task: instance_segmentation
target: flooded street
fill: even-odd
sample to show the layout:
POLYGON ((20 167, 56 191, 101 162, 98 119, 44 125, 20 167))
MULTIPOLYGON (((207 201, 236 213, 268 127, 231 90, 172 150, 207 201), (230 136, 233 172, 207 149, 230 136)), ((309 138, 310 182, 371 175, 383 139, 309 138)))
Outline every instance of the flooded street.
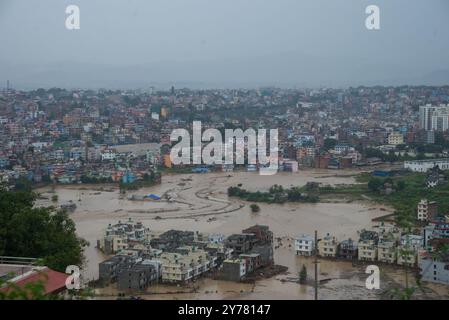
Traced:
MULTIPOLYGON (((60 204, 72 201, 77 204, 77 209, 70 215, 76 224, 78 235, 89 241, 90 245, 84 252, 87 260, 84 272, 85 279, 92 280, 98 278, 98 263, 107 258, 95 248, 96 241, 101 235, 103 230, 108 224, 129 218, 140 221, 152 231, 158 233, 173 229, 196 231, 229 235, 256 224, 268 225, 275 235, 275 263, 289 267, 288 273, 260 281, 255 284, 242 284, 205 279, 201 279, 188 287, 181 287, 160 285, 149 288, 146 299, 313 299, 313 287, 290 282, 288 278, 297 278, 302 265, 306 265, 309 278, 313 276, 313 259, 298 257, 294 254, 294 246, 292 239, 302 233, 313 234, 314 230, 319 230, 319 237, 328 232, 340 239, 351 237, 356 239, 358 230, 371 227, 371 219, 389 213, 388 208, 369 203, 325 203, 311 204, 289 203, 282 205, 259 204, 262 210, 256 214, 252 213, 248 203, 235 199, 228 199, 227 188, 241 183, 243 188, 250 190, 266 190, 275 183, 285 187, 305 185, 309 180, 329 184, 356 183, 350 175, 334 177, 335 171, 303 171, 296 173, 281 173, 274 176, 261 176, 256 173, 238 172, 230 174, 224 173, 164 175, 161 185, 130 192, 139 195, 153 193, 161 196, 170 195, 175 201, 131 201, 115 187, 99 185, 62 186, 55 189, 60 204)), ((364 288, 366 276, 364 270, 353 266, 351 262, 336 262, 321 260, 319 266, 321 280, 327 280, 320 285, 320 298, 327 299, 349 298, 354 299, 363 299, 376 298, 376 294, 364 288)), ((43 195, 50 198, 51 187, 37 190, 43 195)), ((40 200, 39 205, 50 205, 50 200, 40 200)))

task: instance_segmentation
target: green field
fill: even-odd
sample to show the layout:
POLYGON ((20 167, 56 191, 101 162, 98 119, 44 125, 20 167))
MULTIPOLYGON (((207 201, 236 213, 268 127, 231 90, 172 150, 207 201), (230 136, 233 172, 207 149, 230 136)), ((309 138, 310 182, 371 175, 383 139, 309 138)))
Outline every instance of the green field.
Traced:
POLYGON ((426 199, 430 201, 437 201, 440 215, 449 214, 449 172, 445 172, 446 182, 434 188, 426 188, 426 174, 420 173, 404 172, 391 177, 375 177, 368 173, 359 174, 355 176, 356 183, 336 186, 318 186, 308 185, 301 187, 293 187, 289 189, 283 189, 281 186, 273 185, 268 192, 250 192, 239 187, 232 187, 228 189, 228 195, 232 197, 238 197, 247 201, 256 202, 276 203, 281 204, 287 202, 308 202, 343 201, 349 202, 356 201, 373 201, 394 208, 395 212, 395 219, 402 227, 411 227, 417 224, 416 217, 417 205, 421 199, 426 199))
MULTIPOLYGON (((374 177, 370 174, 366 173, 356 176, 356 181, 360 184, 347 186, 342 186, 334 188, 327 188, 328 190, 323 190, 324 188, 320 188, 320 194, 337 195, 355 198, 364 196, 376 202, 391 206, 395 209, 396 217, 397 221, 402 224, 414 224, 416 221, 416 210, 418 202, 422 199, 427 199, 430 201, 437 201, 440 215, 449 213, 449 183, 446 182, 434 188, 426 188, 426 174, 422 173, 412 173, 410 172, 386 178, 374 177), (390 184, 392 191, 390 194, 386 194, 384 184, 386 183, 390 184), (376 190, 376 185, 382 185, 376 190)), ((449 174, 445 172, 446 180, 449 178, 449 174)))

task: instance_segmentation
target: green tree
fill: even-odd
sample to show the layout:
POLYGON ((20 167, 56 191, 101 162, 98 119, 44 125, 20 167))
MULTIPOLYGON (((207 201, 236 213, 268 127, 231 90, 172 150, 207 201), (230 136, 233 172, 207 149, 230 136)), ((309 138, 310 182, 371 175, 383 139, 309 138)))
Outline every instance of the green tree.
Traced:
POLYGON ((370 179, 368 183, 368 188, 373 192, 379 192, 379 190, 383 184, 382 180, 375 178, 371 179, 370 179))
POLYGON ((62 210, 57 211, 52 208, 41 208, 33 207, 36 199, 36 194, 28 190, 18 190, 10 191, 0 186, 0 255, 11 256, 40 258, 46 266, 63 273, 68 265, 81 265, 83 261, 82 249, 87 243, 86 241, 77 237, 76 232, 75 225, 66 212, 62 210))
POLYGON ((307 270, 305 265, 303 264, 302 268, 299 274, 299 281, 302 285, 303 284, 306 282, 307 278, 307 270))
POLYGON ((400 180, 399 182, 398 180, 397 186, 397 190, 399 191, 403 191, 406 187, 407 186, 405 181, 400 180))
POLYGON ((324 150, 328 151, 329 150, 334 148, 337 143, 337 141, 335 139, 327 138, 324 140, 324 144, 323 146, 324 150))

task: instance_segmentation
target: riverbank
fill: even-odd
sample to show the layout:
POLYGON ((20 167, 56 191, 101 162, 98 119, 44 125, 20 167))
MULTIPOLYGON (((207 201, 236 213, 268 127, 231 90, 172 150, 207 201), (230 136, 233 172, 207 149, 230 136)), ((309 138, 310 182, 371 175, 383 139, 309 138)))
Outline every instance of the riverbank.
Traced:
POLYGON ((449 174, 445 173, 444 180, 434 187, 430 188, 426 186, 426 173, 402 172, 390 177, 375 177, 370 173, 360 173, 347 176, 354 178, 354 183, 333 184, 319 183, 312 181, 303 186, 299 185, 285 187, 273 183, 267 190, 265 186, 255 191, 248 191, 240 184, 228 188, 228 196, 234 198, 256 203, 276 203, 280 204, 289 203, 338 203, 365 202, 369 201, 381 205, 387 206, 394 209, 394 214, 389 216, 401 225, 406 226, 416 226, 416 207, 420 200, 425 199, 437 202, 441 213, 449 212, 449 174))

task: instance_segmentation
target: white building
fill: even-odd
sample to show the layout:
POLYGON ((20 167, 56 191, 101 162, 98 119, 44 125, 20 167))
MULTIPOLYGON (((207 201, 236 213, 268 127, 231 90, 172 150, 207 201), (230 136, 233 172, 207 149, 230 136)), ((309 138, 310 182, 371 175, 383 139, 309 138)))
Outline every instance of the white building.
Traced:
POLYGON ((443 112, 439 112, 437 111, 435 115, 432 116, 432 130, 437 131, 445 131, 449 129, 449 113, 448 115, 447 111, 443 112))
POLYGON ((116 154, 113 150, 109 149, 105 150, 101 153, 101 157, 102 161, 114 160, 116 158, 116 154))
POLYGON ((431 123, 432 115, 435 109, 432 105, 428 104, 428 105, 419 107, 419 116, 420 128, 430 132, 431 129, 431 123))
POLYGON ((339 155, 344 154, 348 152, 353 152, 354 150, 355 149, 345 144, 339 144, 334 147, 334 152, 339 155))
POLYGON ((223 243, 225 239, 225 235, 221 234, 210 234, 208 237, 208 239, 210 243, 219 244, 223 243))
POLYGON ((283 162, 283 165, 284 171, 291 172, 297 172, 298 170, 298 162, 293 160, 287 160, 283 162))
POLYGON ((419 264, 419 268, 421 269, 420 273, 423 281, 425 281, 447 285, 449 285, 449 259, 446 258, 441 260, 435 260, 430 257, 425 258, 420 260, 419 264))
POLYGON ((445 131, 449 129, 449 105, 433 106, 429 104, 428 105, 420 107, 419 112, 420 127, 427 131, 445 131))
POLYGON ((402 236, 400 241, 401 245, 401 246, 408 247, 412 249, 417 251, 423 248, 424 242, 424 240, 422 235, 407 234, 402 236))
POLYGON ((153 112, 151 113, 151 117, 153 120, 157 120, 158 122, 159 118, 159 114, 155 112, 153 112))
POLYGON ((405 169, 409 169, 414 172, 426 172, 431 169, 437 166, 442 170, 449 170, 449 158, 444 158, 446 159, 439 159, 421 160, 405 161, 404 163, 404 167, 405 169))
POLYGON ((315 246, 315 242, 313 237, 309 235, 301 235, 295 239, 295 250, 297 255, 308 256, 314 255, 313 254, 315 246))

